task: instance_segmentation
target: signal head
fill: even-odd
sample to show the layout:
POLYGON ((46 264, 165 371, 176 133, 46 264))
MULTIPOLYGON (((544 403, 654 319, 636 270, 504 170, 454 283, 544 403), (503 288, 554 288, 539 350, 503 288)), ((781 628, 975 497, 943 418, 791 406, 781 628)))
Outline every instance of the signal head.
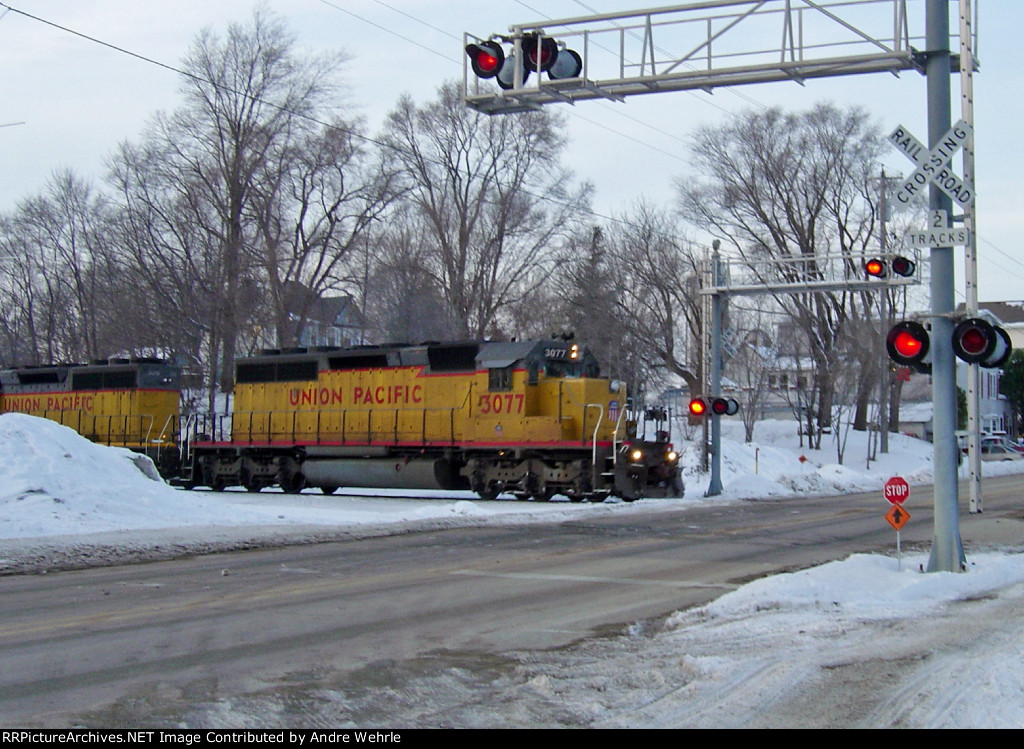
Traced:
POLYGON ((886 277, 886 264, 881 258, 872 258, 865 263, 864 268, 867 275, 871 277, 882 278, 886 277))
POLYGON ((523 36, 521 43, 521 48, 523 52, 527 69, 543 72, 549 71, 554 66, 559 53, 557 44, 554 39, 535 33, 530 33, 523 36))
POLYGON ((886 346, 889 357, 896 363, 922 371, 926 371, 924 361, 929 352, 930 344, 930 337, 922 324, 914 321, 902 321, 891 328, 886 339, 886 346))
POLYGON ((690 415, 696 417, 703 417, 707 414, 708 408, 708 402, 703 398, 698 397, 690 400, 688 407, 690 415))
POLYGON ((558 52, 555 62, 548 71, 549 78, 557 80, 579 77, 582 71, 582 58, 576 51, 569 49, 563 49, 558 52))
POLYGON ((994 326, 981 318, 968 318, 957 325, 953 333, 952 344, 955 356, 968 363, 975 363, 987 368, 999 367, 1009 358, 1012 348, 1009 336, 1002 328, 994 326))
POLYGON ((909 277, 915 272, 916 264, 908 258, 901 256, 897 256, 892 259, 891 267, 894 273, 902 277, 909 277))
POLYGON ((499 43, 491 40, 474 44, 470 44, 465 47, 465 51, 470 58, 473 71, 476 76, 485 79, 494 77, 499 75, 505 62, 505 55, 499 43))
POLYGON ((719 397, 712 400, 711 407, 712 412, 716 415, 733 415, 737 413, 739 409, 739 405, 736 399, 719 397))

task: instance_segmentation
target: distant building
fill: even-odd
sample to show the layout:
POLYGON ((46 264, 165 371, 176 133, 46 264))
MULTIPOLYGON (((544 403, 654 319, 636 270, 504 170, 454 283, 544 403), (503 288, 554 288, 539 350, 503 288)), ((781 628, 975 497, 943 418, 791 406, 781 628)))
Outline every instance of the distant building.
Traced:
POLYGON ((296 345, 303 347, 324 346, 354 346, 366 343, 359 309, 351 295, 327 296, 321 297, 304 285, 296 282, 290 282, 286 287, 286 311, 291 331, 278 331, 278 341, 291 340, 289 332, 300 331, 296 345))

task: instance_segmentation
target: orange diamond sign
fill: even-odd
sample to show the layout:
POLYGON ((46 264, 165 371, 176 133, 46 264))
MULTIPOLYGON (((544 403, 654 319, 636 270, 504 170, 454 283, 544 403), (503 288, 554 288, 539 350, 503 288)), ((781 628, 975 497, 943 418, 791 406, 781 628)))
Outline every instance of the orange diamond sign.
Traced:
POLYGON ((900 531, 910 518, 909 512, 901 506, 894 504, 886 514, 885 518, 896 531, 900 531))

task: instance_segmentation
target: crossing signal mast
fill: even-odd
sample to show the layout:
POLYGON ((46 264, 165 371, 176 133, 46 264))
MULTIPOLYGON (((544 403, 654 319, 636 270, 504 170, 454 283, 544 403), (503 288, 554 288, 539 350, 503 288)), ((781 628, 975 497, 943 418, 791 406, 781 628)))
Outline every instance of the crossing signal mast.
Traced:
MULTIPOLYGON (((927 77, 928 157, 917 163, 925 149, 915 147, 906 155, 918 166, 904 188, 917 193, 927 189, 930 210, 949 214, 953 202, 942 191, 950 190, 961 208, 973 207, 973 186, 948 177, 949 169, 935 169, 933 152, 944 166, 954 152, 945 148, 950 127, 950 80, 952 67, 949 27, 950 0, 924 0, 922 5, 900 0, 708 0, 697 3, 621 13, 601 14, 510 26, 510 38, 516 59, 523 59, 523 39, 530 33, 545 38, 544 28, 559 29, 559 38, 579 40, 580 69, 572 78, 541 80, 543 45, 535 65, 538 74, 527 84, 526 66, 512 65, 511 88, 487 89, 471 63, 470 38, 467 33, 464 103, 482 113, 500 114, 535 110, 546 104, 597 99, 623 101, 627 96, 685 90, 712 91, 719 87, 872 73, 917 70, 927 77), (924 34, 910 37, 911 13, 915 13, 914 26, 923 20, 924 34), (780 40, 777 46, 761 40, 780 40)), ((937 336, 933 346, 933 390, 935 531, 928 571, 962 570, 964 561, 957 511, 957 448, 955 440, 955 340, 969 357, 989 349, 990 337, 975 324, 952 337, 954 284, 953 246, 948 234, 927 232, 923 245, 930 249, 931 287, 931 326, 937 336)), ((966 79, 973 68, 970 0, 959 0, 961 15, 961 79, 966 79)), ((716 281, 713 290, 701 289, 716 300, 723 292, 716 281)), ((714 467, 709 495, 720 492, 714 467)), ((721 366, 716 355, 712 354, 712 371, 721 366)), ((954 135, 962 131, 969 142, 970 130, 953 128, 954 135)), ((999 360, 990 351, 984 361, 999 360)), ((912 141, 902 138, 903 149, 912 141)))

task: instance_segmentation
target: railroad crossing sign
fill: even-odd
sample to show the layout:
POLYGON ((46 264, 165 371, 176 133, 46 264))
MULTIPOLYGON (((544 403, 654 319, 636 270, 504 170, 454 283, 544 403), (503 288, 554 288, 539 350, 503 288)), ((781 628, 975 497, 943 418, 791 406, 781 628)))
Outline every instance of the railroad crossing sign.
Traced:
POLYGON ((925 230, 909 232, 906 236, 909 245, 914 248, 945 247, 968 245, 970 239, 970 231, 965 227, 950 227, 946 210, 934 210, 930 212, 929 225, 925 230))
MULTIPOLYGON (((974 193, 948 165, 951 158, 973 134, 973 129, 968 123, 961 119, 946 133, 930 151, 903 126, 899 125, 889 136, 889 142, 918 167, 903 183, 895 197, 900 204, 907 205, 915 195, 922 194, 925 187, 933 183, 949 196, 957 205, 966 210, 974 201, 974 193)), ((949 246, 949 244, 937 244, 936 246, 949 246)))
POLYGON ((902 505, 909 495, 909 485, 907 481, 901 477, 897 476, 889 479, 884 486, 884 496, 886 500, 895 505, 902 505))

